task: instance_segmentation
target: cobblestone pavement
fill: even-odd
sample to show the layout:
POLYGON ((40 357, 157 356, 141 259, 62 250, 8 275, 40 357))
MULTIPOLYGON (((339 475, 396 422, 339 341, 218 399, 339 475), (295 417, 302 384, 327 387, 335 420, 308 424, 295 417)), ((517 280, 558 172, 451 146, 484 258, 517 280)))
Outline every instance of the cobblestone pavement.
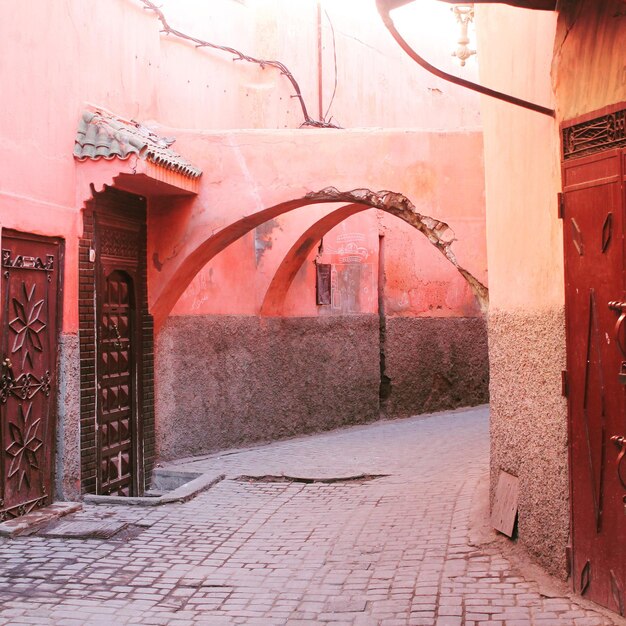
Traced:
POLYGON ((72 519, 129 521, 133 526, 107 540, 63 539, 32 536, 0 540, 0 624, 165 624, 175 626, 191 624, 284 624, 383 625, 566 625, 589 626, 620 623, 567 597, 547 597, 513 567, 494 545, 479 547, 469 544, 468 528, 478 483, 485 477, 488 461, 488 417, 484 407, 420 418, 383 422, 177 463, 179 468, 226 473, 227 479, 187 503, 148 508, 88 505, 72 519), (347 477, 362 474, 386 476, 334 482, 278 482, 274 479, 252 480, 237 477, 283 475, 306 479, 347 477))

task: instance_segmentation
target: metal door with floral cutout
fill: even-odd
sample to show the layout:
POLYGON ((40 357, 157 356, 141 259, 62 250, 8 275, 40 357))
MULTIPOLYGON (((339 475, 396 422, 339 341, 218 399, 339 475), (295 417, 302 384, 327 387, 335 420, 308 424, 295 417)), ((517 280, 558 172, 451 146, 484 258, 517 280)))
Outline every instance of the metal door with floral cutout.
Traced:
POLYGON ((22 515, 51 502, 54 453, 56 368, 58 333, 57 301, 61 284, 59 273, 61 266, 59 255, 61 248, 59 240, 4 230, 2 234, 2 374, 0 386, 0 432, 1 436, 0 461, 0 521, 22 515))

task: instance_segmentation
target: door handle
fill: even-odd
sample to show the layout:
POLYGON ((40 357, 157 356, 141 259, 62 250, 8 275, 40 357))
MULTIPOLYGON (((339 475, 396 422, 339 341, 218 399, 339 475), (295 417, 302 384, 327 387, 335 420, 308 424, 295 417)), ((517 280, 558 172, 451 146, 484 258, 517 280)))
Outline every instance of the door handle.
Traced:
POLYGON ((626 310, 626 302, 616 301, 609 301, 608 304, 609 309, 612 310, 619 312, 622 312, 626 310))
POLYGON ((607 304, 609 309, 616 312, 620 314, 615 326, 614 332, 615 334, 615 339, 621 352, 625 359, 626 357, 626 351, 622 345, 620 341, 620 334, 621 328, 624 323, 626 319, 626 302, 616 301, 611 301, 607 304))
MULTIPOLYGON (((622 344, 620 334, 621 336, 622 327, 626 319, 626 302, 618 301, 612 301, 608 302, 608 309, 610 309, 620 314, 616 323, 614 331, 615 341, 624 359, 626 359, 626 347, 622 344)), ((619 373, 618 371, 618 380, 619 384, 626 386, 626 360, 622 360, 619 373)))
POLYGON ((116 323, 112 323, 112 327, 115 333, 116 337, 116 343, 118 350, 122 350, 121 336, 118 327, 116 323))
POLYGON ((13 367, 10 358, 6 357, 2 362, 3 376, 9 379, 14 379, 15 377, 13 373, 13 367))
POLYGON ((1 362, 2 374, 0 377, 0 403, 6 403, 15 385, 15 379, 12 368, 12 363, 8 357, 1 362))
POLYGON ((626 458, 626 436, 621 436, 615 435, 611 437, 611 441, 619 448, 620 448, 620 452, 617 459, 617 469, 618 477, 621 483, 623 488, 626 489, 626 467, 624 467, 624 462, 626 458))

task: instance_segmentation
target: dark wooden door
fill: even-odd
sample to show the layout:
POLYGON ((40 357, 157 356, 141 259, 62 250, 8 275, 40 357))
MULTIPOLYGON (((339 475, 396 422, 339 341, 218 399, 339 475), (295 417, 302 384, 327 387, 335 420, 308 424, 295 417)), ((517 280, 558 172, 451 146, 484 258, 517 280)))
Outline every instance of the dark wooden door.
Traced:
POLYGON ((140 466, 140 419, 139 395, 141 381, 139 376, 140 352, 140 322, 137 289, 141 225, 135 221, 109 217, 98 217, 96 224, 98 275, 96 296, 98 357, 97 362, 97 394, 98 470, 97 489, 100 494, 135 495, 139 493, 141 481, 138 470, 140 466))
POLYGON ((571 489, 572 573, 575 590, 598 603, 624 615, 626 580, 626 464, 624 460, 626 429, 625 395, 626 339, 622 322, 626 314, 626 296, 624 277, 624 209, 623 154, 621 150, 611 150, 591 156, 566 161, 563 168, 564 190, 564 209, 563 218, 566 294, 567 353, 569 385, 570 480, 571 489))
POLYGON ((56 368, 59 319, 57 304, 60 300, 61 279, 59 274, 62 266, 60 257, 61 245, 59 240, 2 230, 2 376, 0 386, 0 428, 1 438, 0 459, 0 520, 19 516, 51 502, 53 491, 53 475, 56 397, 56 368))

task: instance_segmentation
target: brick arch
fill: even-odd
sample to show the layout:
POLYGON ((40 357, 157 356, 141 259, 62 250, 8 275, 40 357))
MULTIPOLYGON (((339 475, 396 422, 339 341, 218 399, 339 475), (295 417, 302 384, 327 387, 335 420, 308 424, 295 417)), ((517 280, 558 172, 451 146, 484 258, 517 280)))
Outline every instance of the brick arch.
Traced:
POLYGON ((302 197, 282 202, 244 217, 211 234, 182 259, 177 268, 160 291, 152 306, 152 311, 157 329, 162 325, 177 301, 200 270, 215 256, 235 241, 263 223, 295 209, 314 204, 348 202, 353 209, 343 207, 337 210, 355 211, 355 205, 360 206, 362 211, 368 208, 378 208, 402 219, 424 234, 435 247, 452 263, 468 282, 484 309, 488 303, 488 289, 468 271, 459 265, 451 247, 454 240, 454 233, 446 223, 420 214, 410 200, 403 194, 386 190, 375 192, 368 189, 355 189, 348 191, 340 191, 333 187, 329 187, 317 192, 307 193, 302 197))

